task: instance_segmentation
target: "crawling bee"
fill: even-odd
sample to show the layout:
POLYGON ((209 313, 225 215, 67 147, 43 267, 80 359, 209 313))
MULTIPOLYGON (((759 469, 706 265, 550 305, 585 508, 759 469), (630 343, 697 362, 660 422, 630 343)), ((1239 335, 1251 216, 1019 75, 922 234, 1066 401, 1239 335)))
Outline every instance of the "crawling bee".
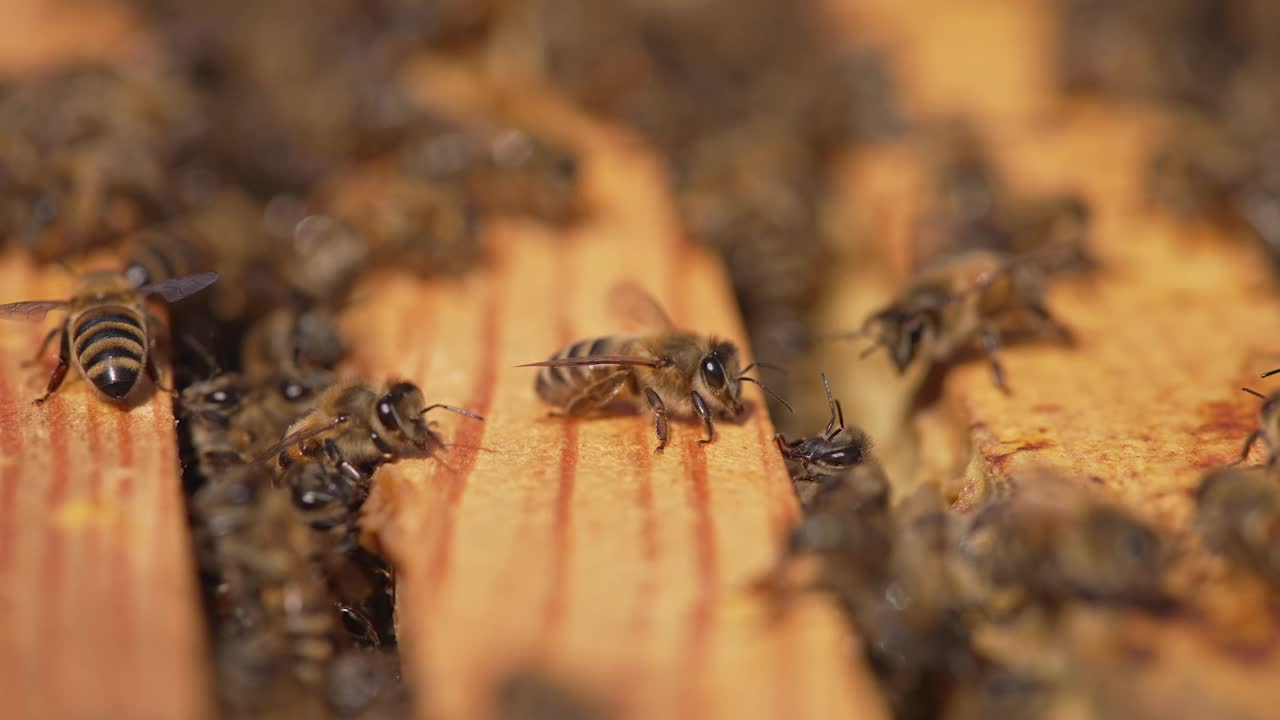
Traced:
POLYGON ((390 381, 379 390, 360 382, 350 382, 334 386, 318 398, 312 410, 295 424, 281 441, 263 454, 261 460, 276 456, 281 468, 286 469, 294 463, 320 458, 328 460, 355 482, 365 483, 377 467, 405 455, 427 454, 444 447, 444 441, 430 429, 424 417, 427 412, 439 408, 480 420, 481 416, 460 408, 439 403, 426 405, 422 392, 416 385, 405 381, 390 381))
POLYGON ((34 402, 41 404, 59 388, 72 364, 103 395, 113 401, 121 401, 134 389, 141 371, 146 370, 154 382, 157 378, 150 353, 154 341, 149 331, 154 319, 148 315, 145 303, 148 296, 157 295, 171 303, 204 289, 217 280, 217 273, 205 273, 177 278, 136 288, 122 274, 114 272, 94 272, 81 279, 71 299, 62 301, 27 301, 0 305, 0 316, 9 319, 40 320, 52 309, 67 308, 67 317, 63 323, 49 332, 41 344, 36 357, 42 356, 52 340, 60 336, 59 361, 48 383, 45 394, 34 402))
POLYGON ((995 499, 975 516, 964 545, 980 575, 996 590, 1006 590, 1049 609, 1055 609, 1072 600, 1163 609, 1169 600, 1164 588, 1164 573, 1170 558, 1160 534, 1120 507, 1087 497, 1066 478, 1042 471, 1018 485, 1013 495, 995 499))
MULTIPOLYGON (((1239 461, 1244 461, 1255 443, 1260 439, 1269 450, 1266 465, 1268 469, 1272 469, 1280 458, 1280 392, 1274 392, 1269 395, 1264 395, 1249 388, 1242 388, 1243 391, 1255 396, 1263 401, 1259 411, 1259 427, 1248 435, 1242 449, 1239 461)), ((1280 368, 1263 374, 1263 379, 1280 372, 1280 368)))
POLYGON ((1003 367, 997 355, 1004 334, 1028 331, 1065 340, 1071 339, 1070 330, 1058 322, 1047 309, 1043 274, 1031 263, 992 251, 971 251, 944 258, 918 272, 906 290, 895 302, 871 315, 856 336, 873 336, 874 342, 864 355, 884 346, 899 372, 904 372, 918 356, 931 363, 946 362, 979 340, 991 366, 995 383, 1001 390, 1008 391, 1003 367))
POLYGON ((548 360, 518 366, 540 368, 534 387, 543 400, 562 409, 570 417, 606 407, 621 391, 634 399, 644 398, 655 414, 655 431, 659 441, 654 453, 662 453, 668 442, 668 403, 678 409, 692 408, 705 425, 707 437, 698 441, 701 446, 714 440, 714 411, 736 416, 742 413, 741 382, 752 382, 768 390, 756 379, 745 375, 755 364, 742 368, 738 349, 732 342, 676 329, 651 296, 633 285, 624 285, 614 289, 614 302, 645 313, 652 323, 665 329, 651 335, 616 335, 580 341, 557 352, 548 360))
POLYGON ((775 435, 775 441, 785 460, 797 463, 802 466, 802 474, 794 479, 798 482, 802 480, 819 483, 823 491, 839 480, 848 469, 865 461, 871 449, 871 440, 865 432, 858 428, 845 425, 841 406, 833 397, 827 377, 823 373, 822 378, 827 395, 831 414, 828 424, 821 435, 803 440, 789 441, 780 432, 775 435))
POLYGON ((187 425, 198 465, 206 477, 213 477, 221 468, 251 461, 271 443, 281 437, 294 422, 309 410, 316 397, 333 382, 328 373, 306 372, 295 375, 275 375, 250 378, 238 373, 224 373, 207 380, 191 383, 179 396, 178 415, 187 425))
POLYGON ((1204 477, 1196 493, 1197 515, 1204 543, 1211 551, 1224 554, 1238 565, 1249 569, 1273 585, 1280 586, 1280 484, 1259 469, 1228 469, 1213 471, 1204 477))

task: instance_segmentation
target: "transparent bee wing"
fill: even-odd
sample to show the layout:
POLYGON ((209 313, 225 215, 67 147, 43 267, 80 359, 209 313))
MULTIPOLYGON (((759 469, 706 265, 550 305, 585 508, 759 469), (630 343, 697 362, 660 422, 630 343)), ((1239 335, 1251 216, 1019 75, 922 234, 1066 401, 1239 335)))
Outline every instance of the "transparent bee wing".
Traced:
POLYGON ((0 305, 0 317, 7 319, 23 321, 37 321, 43 319, 49 311, 67 305, 67 301, 25 301, 0 305))
POLYGON ((608 306, 611 313, 630 330, 666 330, 674 327, 672 320, 652 294, 637 284, 630 282, 624 282, 616 285, 609 291, 608 306))
POLYGON ((173 278, 139 288, 139 292, 146 294, 158 294, 167 302, 176 302, 204 289, 214 283, 218 278, 218 272, 207 272, 177 278, 173 278))
POLYGON ((338 425, 348 421, 349 416, 341 416, 328 421, 306 426, 288 434, 275 444, 263 452, 253 460, 253 464, 264 464, 275 458, 278 454, 286 449, 330 430, 338 425))
POLYGON ((581 357, 559 358, 538 362, 517 365, 516 367, 556 367, 616 365, 621 366, 645 366, 655 368, 664 367, 670 364, 667 360, 634 356, 619 356, 599 355, 581 357))

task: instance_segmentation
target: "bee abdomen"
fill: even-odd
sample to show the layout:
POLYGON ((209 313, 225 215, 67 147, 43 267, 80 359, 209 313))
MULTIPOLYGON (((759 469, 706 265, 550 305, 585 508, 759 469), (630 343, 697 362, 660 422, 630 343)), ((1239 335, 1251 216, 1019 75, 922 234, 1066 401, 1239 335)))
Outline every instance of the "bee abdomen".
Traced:
POLYGON ((141 322, 133 312, 121 307, 107 307, 86 312, 72 330, 72 350, 86 377, 102 392, 115 399, 123 399, 135 385, 146 360, 147 336, 141 322))
MULTIPOLYGON (((543 400, 554 405, 565 405, 587 387, 607 374, 618 371, 615 366, 584 366, 543 367, 538 374, 535 385, 535 389, 543 400)), ((612 354, 617 351, 620 343, 616 337, 599 337, 578 342, 564 348, 549 358, 553 360, 612 354)))

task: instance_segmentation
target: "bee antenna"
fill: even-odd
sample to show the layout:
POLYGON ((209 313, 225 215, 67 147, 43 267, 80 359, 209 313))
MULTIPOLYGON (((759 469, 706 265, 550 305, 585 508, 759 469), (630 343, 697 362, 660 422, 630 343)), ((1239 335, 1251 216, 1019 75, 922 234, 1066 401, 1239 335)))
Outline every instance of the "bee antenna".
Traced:
POLYGON ((209 347, 192 336, 184 333, 182 337, 183 342, 204 362, 214 377, 220 375, 223 370, 216 357, 209 348, 209 347))
POLYGON ((794 413, 794 409, 792 407, 785 399, 758 380, 754 378, 743 376, 739 376, 736 380, 750 382, 760 387, 770 396, 774 398, 784 405, 788 410, 790 412, 794 413))
POLYGON ((779 372, 786 376, 787 370, 780 366, 762 361, 757 360, 748 365, 747 367, 743 368, 742 373, 748 372, 752 369, 757 367, 769 369, 779 372))
POLYGON ((877 350, 883 346, 882 342, 877 341, 869 347, 862 351, 859 356, 860 360, 868 357, 872 354, 877 350))
POLYGON ((437 408, 441 408, 459 414, 483 421, 483 417, 479 415, 458 407, 445 404, 436 403, 426 407, 418 414, 424 415, 431 410, 437 408))
POLYGON ((1240 389, 1261 399, 1266 400, 1266 396, 1257 391, 1250 388, 1244 387, 1240 389))
POLYGON ((1266 378, 1276 374, 1280 372, 1280 368, 1278 368, 1264 373, 1259 377, 1266 378))

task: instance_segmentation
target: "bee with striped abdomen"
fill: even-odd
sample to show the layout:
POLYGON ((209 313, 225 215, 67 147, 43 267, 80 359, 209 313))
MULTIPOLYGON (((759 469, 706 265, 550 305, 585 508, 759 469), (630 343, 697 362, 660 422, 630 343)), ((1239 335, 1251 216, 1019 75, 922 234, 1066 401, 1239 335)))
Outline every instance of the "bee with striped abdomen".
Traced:
POLYGON ((294 374, 320 370, 333 370, 346 353, 346 347, 339 330, 336 314, 325 307, 300 307, 284 306, 269 312, 254 323, 246 333, 241 350, 241 365, 246 374, 257 377, 280 373, 294 374))
POLYGON ((170 304, 203 289, 217 280, 217 273, 205 273, 166 280, 162 282, 135 288, 123 274, 115 272, 96 272, 83 277, 70 300, 18 302, 0 305, 0 316, 9 319, 40 320, 52 309, 67 308, 67 317, 61 326, 50 331, 41 345, 37 358, 41 356, 54 338, 60 336, 60 358, 51 377, 44 395, 36 400, 37 405, 43 403, 58 389, 72 364, 101 394, 114 401, 122 401, 135 388, 140 373, 145 369, 155 381, 155 371, 150 355, 152 337, 149 331, 151 320, 146 308, 147 296, 158 295, 170 304))
POLYGON ((655 431, 659 441, 654 453, 662 453, 668 442, 668 405, 678 410, 692 409, 704 424, 708 437, 698 441, 701 446, 714 440, 713 412, 736 416, 742 412, 741 390, 743 381, 755 383, 768 391, 757 379, 744 376, 755 364, 742 368, 738 348, 732 342, 674 328, 665 313, 647 293, 632 284, 614 288, 612 302, 626 311, 640 311, 650 323, 665 329, 648 335, 615 335, 580 341, 564 348, 545 361, 519 366, 540 368, 534 387, 543 400, 562 409, 567 416, 581 415, 605 407, 622 392, 634 401, 644 399, 655 414, 655 431))
POLYGON ((263 454, 261 461, 276 456, 281 467, 286 469, 294 463, 315 459, 327 459, 355 481, 365 483, 378 466, 406 455, 427 455, 444 446, 444 441, 430 429, 424 415, 433 409, 441 408, 479 420, 484 418, 463 409, 443 404, 427 405, 420 389, 408 381, 389 381, 380 390, 358 381, 335 385, 318 398, 312 410, 295 424, 281 441, 263 454))

